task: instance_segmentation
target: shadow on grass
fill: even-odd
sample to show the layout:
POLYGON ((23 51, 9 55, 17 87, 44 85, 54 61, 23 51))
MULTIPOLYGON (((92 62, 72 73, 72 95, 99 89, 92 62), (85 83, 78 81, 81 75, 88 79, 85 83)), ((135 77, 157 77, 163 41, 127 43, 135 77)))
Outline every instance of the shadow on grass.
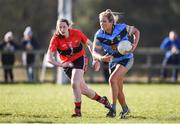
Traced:
POLYGON ((10 116, 14 114, 10 113, 0 113, 0 116, 4 116, 2 117, 6 116, 10 116))
POLYGON ((126 117, 128 118, 141 119, 151 119, 153 118, 148 118, 144 116, 138 116, 134 115, 130 115, 126 117))
MULTIPOLYGON (((20 114, 6 113, 0 113, 0 117, 5 117, 9 116, 16 117, 21 117, 19 116, 23 117, 27 117, 39 119, 44 118, 48 118, 46 119, 51 118, 62 118, 57 116, 43 115, 34 115, 20 114)), ((26 123, 52 123, 54 122, 41 121, 38 120, 34 121, 26 121, 26 123)))
MULTIPOLYGON (((148 119, 153 119, 148 117, 143 116, 129 115, 124 119, 141 119, 141 120, 145 119, 143 120, 148 119)), ((114 118, 103 116, 98 116, 100 115, 96 116, 92 115, 93 116, 89 116, 86 118, 100 118, 98 119, 103 118, 108 118, 112 119, 114 118)), ((116 116, 115 119, 116 117, 120 118, 120 116, 116 116)))
MULTIPOLYGON (((128 115, 126 117, 121 120, 132 119, 137 119, 142 120, 151 119, 143 116, 128 115)), ((119 119, 122 119, 120 117, 119 115, 119 119)))

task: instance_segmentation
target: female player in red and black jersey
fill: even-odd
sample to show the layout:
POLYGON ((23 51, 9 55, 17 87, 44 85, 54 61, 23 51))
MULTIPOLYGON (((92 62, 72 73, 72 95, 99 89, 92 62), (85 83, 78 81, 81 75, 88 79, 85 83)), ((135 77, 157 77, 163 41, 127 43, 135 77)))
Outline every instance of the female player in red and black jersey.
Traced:
MULTIPOLYGON (((63 67, 64 71, 71 81, 73 92, 75 99, 74 104, 75 102, 75 113, 71 116, 74 117, 80 117, 81 115, 81 94, 85 95, 86 96, 103 104, 106 108, 110 109, 112 107, 111 106, 106 96, 102 97, 100 96, 94 91, 87 86, 84 80, 83 76, 87 66, 87 60, 85 52, 83 48, 82 43, 86 45, 89 49, 91 53, 92 43, 80 30, 70 28, 70 24, 68 20, 66 19, 58 19, 56 27, 56 31, 52 37, 49 47, 48 52, 48 61, 54 65, 58 67, 63 67), (55 53, 58 52, 60 58, 60 62, 58 62, 55 58, 55 53)), ((97 70, 97 66, 93 69, 97 70)))

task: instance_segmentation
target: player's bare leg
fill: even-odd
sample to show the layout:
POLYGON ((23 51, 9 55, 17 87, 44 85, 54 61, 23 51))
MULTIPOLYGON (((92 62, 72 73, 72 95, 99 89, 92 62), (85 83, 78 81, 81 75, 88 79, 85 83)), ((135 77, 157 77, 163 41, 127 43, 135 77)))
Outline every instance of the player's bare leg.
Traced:
POLYGON ((125 118, 128 113, 130 112, 125 100, 125 98, 123 90, 123 83, 125 74, 128 72, 128 69, 123 66, 118 67, 120 68, 119 71, 120 69, 119 73, 121 74, 118 79, 119 80, 118 83, 119 87, 118 85, 119 89, 118 96, 118 100, 122 108, 122 111, 120 113, 120 118, 125 118))
POLYGON ((74 111, 75 113, 71 116, 74 117, 81 117, 81 94, 80 83, 82 79, 80 78, 82 78, 80 69, 74 69, 72 70, 71 85, 73 89, 74 99, 75 101, 74 102, 75 106, 74 111))
POLYGON ((116 114, 116 104, 117 98, 120 103, 123 109, 125 105, 126 106, 125 98, 123 92, 123 78, 127 72, 128 71, 125 67, 118 64, 115 69, 110 76, 109 81, 111 86, 112 98, 112 110, 107 113, 107 116, 110 117, 114 117, 116 114))

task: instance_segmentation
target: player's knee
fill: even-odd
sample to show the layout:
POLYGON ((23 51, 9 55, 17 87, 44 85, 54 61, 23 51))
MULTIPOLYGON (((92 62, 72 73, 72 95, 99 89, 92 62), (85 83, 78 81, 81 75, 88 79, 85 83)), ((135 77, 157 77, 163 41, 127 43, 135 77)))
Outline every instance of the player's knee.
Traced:
POLYGON ((121 77, 117 77, 113 76, 109 78, 109 83, 112 84, 116 83, 121 80, 123 80, 123 77, 119 76, 121 77))
POLYGON ((109 79, 109 83, 112 84, 116 83, 117 82, 115 77, 110 77, 109 79))
POLYGON ((71 81, 71 85, 73 89, 77 89, 79 87, 79 83, 77 82, 71 81))

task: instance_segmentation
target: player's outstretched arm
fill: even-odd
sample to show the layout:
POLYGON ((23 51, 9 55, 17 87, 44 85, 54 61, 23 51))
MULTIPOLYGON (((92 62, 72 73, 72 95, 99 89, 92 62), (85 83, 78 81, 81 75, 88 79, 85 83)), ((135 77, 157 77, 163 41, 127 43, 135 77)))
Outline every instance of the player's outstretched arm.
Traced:
POLYGON ((47 54, 47 58, 49 59, 47 59, 49 63, 50 63, 56 66, 61 67, 73 67, 73 64, 70 62, 61 63, 56 60, 55 56, 55 52, 52 52, 48 50, 47 54))

